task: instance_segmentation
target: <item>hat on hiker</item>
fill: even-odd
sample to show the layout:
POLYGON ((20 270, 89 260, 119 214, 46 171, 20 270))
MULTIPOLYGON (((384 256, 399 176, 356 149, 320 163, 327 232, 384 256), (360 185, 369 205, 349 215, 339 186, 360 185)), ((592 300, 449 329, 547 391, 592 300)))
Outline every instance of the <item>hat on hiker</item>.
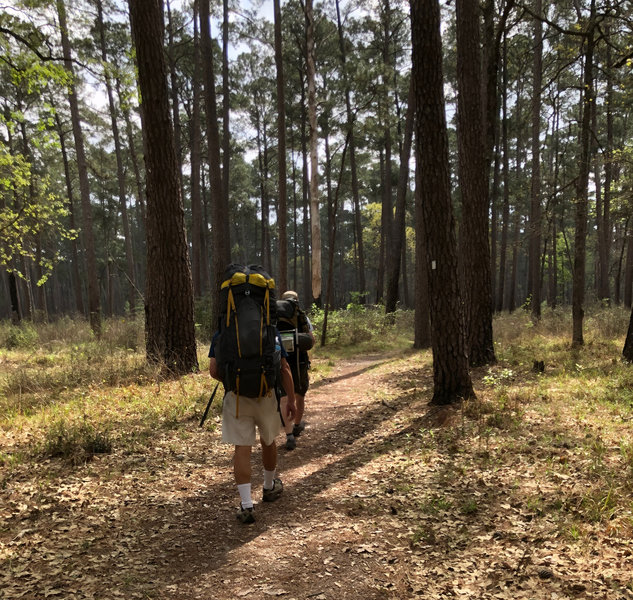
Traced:
POLYGON ((282 299, 291 299, 297 301, 298 301, 298 296, 297 292, 291 290, 285 291, 282 296, 282 299))

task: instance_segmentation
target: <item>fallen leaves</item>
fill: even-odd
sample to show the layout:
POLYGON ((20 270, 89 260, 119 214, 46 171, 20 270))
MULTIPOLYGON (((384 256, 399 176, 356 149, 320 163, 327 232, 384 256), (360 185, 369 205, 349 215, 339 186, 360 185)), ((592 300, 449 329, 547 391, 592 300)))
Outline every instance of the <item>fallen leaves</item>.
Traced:
MULTIPOLYGON (((347 376, 310 391, 308 413, 313 423, 293 455, 279 454, 286 492, 281 502, 256 506, 257 522, 250 528, 238 527, 231 509, 235 501, 229 449, 219 444, 218 432, 199 433, 194 422, 172 430, 161 429, 146 447, 105 456, 75 469, 57 469, 50 461, 38 470, 15 471, 2 490, 0 500, 0 588, 7 598, 117 599, 280 598, 287 600, 393 600, 402 598, 502 600, 531 599, 631 597, 633 565, 630 510, 620 504, 610 520, 582 520, 590 493, 596 488, 596 511, 606 496, 592 467, 596 457, 584 451, 581 434, 572 440, 577 423, 569 416, 562 441, 560 430, 564 406, 554 416, 524 406, 524 426, 512 430, 480 431, 476 421, 465 419, 452 427, 433 428, 424 418, 424 397, 408 395, 405 401, 393 384, 411 366, 405 361, 366 372, 348 364, 347 376)), ((616 445, 604 444, 605 460, 615 461, 616 445)), ((255 489, 262 483, 254 469, 255 489)))

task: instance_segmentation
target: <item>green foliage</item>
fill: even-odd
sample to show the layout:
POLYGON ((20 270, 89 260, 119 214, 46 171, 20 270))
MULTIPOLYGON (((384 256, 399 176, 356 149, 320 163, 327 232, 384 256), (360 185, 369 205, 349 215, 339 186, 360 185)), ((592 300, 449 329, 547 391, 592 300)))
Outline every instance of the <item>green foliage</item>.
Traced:
POLYGON ((77 423, 61 419, 54 422, 47 430, 41 448, 41 452, 45 457, 67 459, 75 465, 90 460, 94 454, 102 454, 112 452, 112 442, 108 434, 97 429, 91 424, 84 421, 77 423))
POLYGON ((29 349, 34 348, 39 341, 39 337, 38 332, 32 323, 24 322, 19 325, 12 325, 8 324, 4 325, 0 324, 0 348, 5 348, 10 350, 17 349, 29 349))
POLYGON ((49 180, 45 177, 34 177, 31 163, 22 155, 11 155, 5 146, 0 146, 0 264, 22 277, 24 275, 12 265, 17 258, 28 258, 39 263, 43 270, 43 275, 38 285, 44 283, 61 255, 61 250, 54 251, 49 255, 43 255, 37 251, 43 236, 52 236, 68 240, 76 237, 76 232, 67 228, 65 222, 68 212, 62 200, 51 193, 49 180))
POLYGON ((210 343, 213 334, 216 328, 216 324, 212 322, 212 300, 209 294, 201 298, 197 298, 195 302, 195 318, 196 336, 202 343, 210 343))
MULTIPOLYGON (((382 351, 399 346, 406 345, 406 340, 412 340, 414 314, 410 311, 397 310, 394 314, 386 315, 382 306, 357 304, 353 302, 347 305, 346 309, 329 312, 327 328, 327 345, 342 348, 354 348, 356 352, 369 351, 382 351)), ((309 316, 317 333, 322 329, 324 320, 324 310, 313 306, 309 316)))

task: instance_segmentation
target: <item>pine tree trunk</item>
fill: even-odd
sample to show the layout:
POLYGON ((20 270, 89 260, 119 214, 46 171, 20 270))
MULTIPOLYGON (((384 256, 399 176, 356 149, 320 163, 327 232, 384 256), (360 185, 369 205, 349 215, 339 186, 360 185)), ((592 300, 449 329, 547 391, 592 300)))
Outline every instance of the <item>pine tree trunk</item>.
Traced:
POLYGON ((182 174, 183 161, 182 138, 182 128, 180 116, 179 95, 179 84, 177 75, 175 51, 174 30, 174 25, 172 21, 172 16, 170 0, 165 0, 168 20, 167 32, 168 40, 168 45, 166 49, 168 58, 169 80, 171 100, 172 122, 174 134, 174 140, 176 156, 178 167, 179 181, 183 203, 186 196, 182 174))
MULTIPOLYGON (((229 212, 230 182, 230 161, 231 155, 230 150, 231 146, 230 127, 230 90, 229 49, 229 4, 228 0, 223 0, 222 47, 222 164, 222 172, 223 212, 228 218, 229 212)), ((227 238, 226 244, 228 253, 230 256, 230 238, 227 238)), ((228 237, 230 229, 227 220, 226 228, 228 237)), ((227 254, 227 263, 230 258, 227 254)))
POLYGON ((416 146, 415 195, 415 291, 414 308, 415 312, 414 333, 414 348, 419 349, 431 347, 430 309, 429 302, 429 292, 427 266, 427 256, 426 237, 424 229, 424 219, 422 201, 421 159, 419 149, 419 145, 416 140, 416 146))
POLYGON ((311 306, 313 300, 311 270, 311 255, 312 251, 310 241, 310 219, 309 215, 310 205, 310 188, 308 176, 308 137, 306 134, 307 119, 308 119, 305 99, 305 86, 302 84, 301 96, 302 100, 301 105, 302 120, 301 125, 302 163, 302 198, 303 222, 302 226, 303 240, 303 266, 304 306, 311 306))
POLYGON ((314 21, 313 4, 312 0, 305 0, 306 31, 306 58, 308 109, 308 118, 310 137, 310 210, 311 232, 311 264, 312 268, 311 277, 312 297, 311 302, 321 307, 322 283, 321 246, 321 233, 319 208, 318 173, 318 138, 317 115, 315 57, 314 21))
POLYGON ((130 312, 134 314, 136 306, 136 283, 134 261, 130 228, 127 207, 127 195, 122 151, 118 123, 118 116, 115 104, 112 82, 109 72, 103 16, 102 0, 97 0, 97 9, 101 51, 101 57, 103 62, 107 95, 117 168, 117 182, 122 225, 123 229, 126 261, 126 281, 127 297, 130 312))
POLYGON ((504 35, 503 49, 502 100, 502 108, 501 141, 503 148, 503 199, 501 233, 501 244, 499 256, 499 273, 496 297, 496 308, 497 312, 501 312, 504 307, 504 296, 506 293, 506 270, 509 230, 510 226, 510 192, 509 188, 510 172, 509 156, 508 131, 507 90, 508 79, 507 70, 507 40, 504 35))
POLYGON ((633 305, 633 231, 630 230, 633 226, 633 220, 629 219, 627 224, 625 240, 626 246, 626 254, 624 274, 624 284, 623 303, 626 308, 631 308, 633 305))
POLYGON ((409 86, 408 103, 405 119, 405 126, 404 137, 400 159, 395 218, 392 237, 392 243, 389 249, 387 259, 387 280, 385 306, 385 313, 395 312, 398 300, 398 283, 400 279, 400 265, 406 261, 406 252, 403 260, 403 248, 405 248, 405 232, 406 200, 408 187, 409 162, 410 158, 413 134, 415 113, 413 86, 412 81, 409 86))
POLYGON ((86 261, 86 275, 88 282, 88 303, 90 326, 96 337, 101 337, 101 314, 100 299, 92 218, 92 210, 86 157, 77 96, 74 84, 74 77, 70 43, 68 37, 68 30, 65 6, 63 0, 57 0, 56 6, 59 20, 65 68, 71 77, 68 86, 68 97, 70 108, 78 172, 82 211, 82 223, 83 239, 86 261))
POLYGON ((580 147, 580 161, 576 189, 576 202, 572 301, 572 318, 573 322, 572 345, 577 346, 584 345, 583 330, 585 286, 586 248, 588 201, 589 157, 590 141, 591 106, 594 99, 593 84, 593 66, 595 15, 595 0, 591 0, 591 9, 590 26, 585 39, 586 46, 584 58, 584 65, 581 126, 579 143, 580 147))
MULTIPOLYGON (((228 221, 229 216, 225 210, 222 174, 221 171, 220 146, 215 85, 214 64, 210 31, 210 25, 209 4, 208 0, 201 0, 200 9, 200 28, 202 55, 203 59, 207 139, 212 219, 213 249, 212 289, 216 290, 226 266, 230 261, 230 241, 228 221)), ((213 301, 212 322, 216 323, 219 312, 215 295, 213 293, 213 301)))
POLYGON ((364 246, 362 232, 362 220, 356 158, 354 114, 351 103, 351 93, 347 70, 347 55, 340 13, 339 0, 336 0, 337 22, 339 46, 341 54, 342 74, 345 90, 345 95, 347 130, 350 137, 349 146, 350 169, 354 216, 354 226, 357 254, 358 289, 360 302, 364 303, 366 290, 364 246))
POLYGON ((173 136, 169 115, 168 76, 162 41, 163 20, 161 0, 130 0, 130 14, 136 50, 140 90, 142 101, 144 141, 147 181, 147 284, 145 312, 146 316, 146 353, 149 361, 160 364, 169 372, 178 374, 189 372, 198 367, 194 319, 193 284, 185 230, 183 201, 180 195, 180 180, 173 136))
POLYGON ((626 360, 633 363, 633 311, 632 311, 630 319, 627 333, 623 350, 623 355, 626 360))
POLYGON ((457 0, 457 50, 459 178, 462 202, 462 223, 460 233, 462 237, 464 280, 465 284, 463 292, 467 342, 469 361, 472 366, 480 366, 496 362, 492 332, 492 296, 490 272, 488 171, 484 141, 483 114, 480 95, 471 91, 481 89, 478 10, 476 0, 457 0))
POLYGON ((443 405, 474 397, 468 366, 463 308, 459 291, 458 262, 450 193, 450 180, 448 168, 448 142, 443 91, 442 50, 440 31, 440 13, 438 0, 412 0, 411 7, 413 51, 413 77, 417 111, 416 140, 421 163, 422 211, 427 242, 427 265, 433 354, 434 384, 432 404, 443 405))
MULTIPOLYGON (((614 164, 613 150, 614 146, 613 101, 613 76, 611 70, 611 45, 607 43, 606 52, 606 66, 607 87, 606 96, 606 118, 607 140, 605 152, 605 171, 604 194, 601 221, 603 234, 599 237, 600 243, 599 255, 600 259, 600 277, 599 298, 607 302, 611 299, 609 276, 610 269, 612 232, 611 211, 612 186, 613 182, 614 164)), ((607 40, 610 34, 610 27, 608 22, 605 27, 607 40)))
POLYGON ((193 48, 194 54, 193 58, 192 99, 191 134, 191 185, 192 235, 191 245, 192 259, 192 268, 194 295, 199 297, 209 290, 208 260, 206 255, 205 248, 201 191, 201 119, 200 115, 201 111, 200 101, 201 91, 201 84, 200 80, 201 70, 200 42, 198 29, 199 9, 199 0, 195 0, 194 5, 194 33, 193 48))
MULTIPOLYGON (((58 111, 55 116, 56 127, 59 139, 63 163, 67 197, 67 205, 69 212, 69 221, 70 229, 76 229, 75 220, 72 181, 66 148, 65 137, 58 111)), ((75 307, 78 313, 85 316, 85 310, 83 301, 82 286, 82 280, 79 269, 80 263, 78 248, 77 238, 70 241, 71 247, 71 269, 73 282, 72 284, 75 301, 75 307)))
POLYGON ((531 297, 530 302, 532 320, 539 320, 541 316, 541 232, 542 228, 541 217, 541 196, 540 141, 541 115, 542 59, 543 46, 541 13, 542 9, 542 0, 536 0, 535 8, 534 29, 533 82, 531 112, 532 110, 532 159, 529 232, 529 268, 528 293, 531 297))
POLYGON ((288 246, 287 235, 287 187, 286 140, 285 97, 285 82, 283 66, 280 0, 274 0, 274 30, 277 97, 277 106, 278 120, 277 124, 278 187, 278 202, 277 215, 279 242, 279 264, 277 276, 280 290, 288 290, 288 261, 287 250, 288 246))

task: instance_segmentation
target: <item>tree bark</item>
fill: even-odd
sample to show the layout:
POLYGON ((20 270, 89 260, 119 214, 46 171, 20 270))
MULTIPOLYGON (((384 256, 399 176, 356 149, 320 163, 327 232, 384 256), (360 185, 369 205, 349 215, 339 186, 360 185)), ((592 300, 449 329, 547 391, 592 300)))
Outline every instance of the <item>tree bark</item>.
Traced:
POLYGON ((532 159, 529 232, 529 270, 528 293, 530 297, 531 316, 534 321, 538 321, 541 316, 541 228, 541 203, 540 134, 541 127, 540 123, 542 74, 542 61, 543 43, 541 14, 542 10, 542 0, 536 0, 535 5, 534 33, 533 76, 532 103, 531 107, 532 115, 532 159))
POLYGON ((407 112, 406 110, 404 137, 400 159, 395 218, 393 229, 392 241, 387 258, 387 280, 385 306, 385 313, 395 312, 398 299, 398 285, 400 277, 400 268, 405 240, 406 199, 408 188, 409 163, 413 136, 415 113, 413 82, 411 81, 409 89, 407 112))
POLYGON ((303 243, 303 266, 304 306, 311 306, 313 299, 311 273, 311 262, 310 223, 309 213, 310 207, 310 196, 308 172, 308 136, 306 135, 307 115, 305 96, 305 86, 301 85, 301 112, 302 116, 301 127, 302 175, 302 213, 303 221, 302 225, 303 243))
POLYGON ((503 199, 501 233, 501 243, 499 255, 499 273, 496 299, 497 297, 496 308, 497 312, 502 312, 504 305, 504 296, 506 292, 506 271, 507 255, 510 220, 510 192, 509 188, 510 172, 508 135, 507 85, 508 83, 507 64, 507 40, 504 35, 503 51, 502 98, 502 122, 501 141, 503 149, 503 199))
POLYGON ((197 298, 201 296, 210 288, 208 259, 206 251, 202 203, 201 182, 201 112, 201 84, 200 80, 201 70, 200 42, 198 26, 199 12, 199 0, 195 0, 194 5, 194 38, 193 42, 194 60, 192 87, 191 146, 191 190, 192 234, 191 246, 192 254, 192 266, 194 293, 197 298))
POLYGON ((118 123, 118 117, 114 99, 112 80, 110 75, 106 44, 102 0, 97 0, 97 7, 99 35, 109 109, 117 168, 117 182, 122 225, 123 229, 126 264, 126 281, 127 297, 130 312, 134 314, 136 306, 136 282, 132 242, 127 207, 127 194, 121 145, 118 123))
POLYGON ((349 147, 351 183, 354 212, 354 227, 357 251, 359 296, 361 303, 365 302, 366 285, 365 272, 365 257, 362 230, 362 220, 356 158, 355 136, 354 131, 355 121, 351 103, 351 93, 347 70, 347 55, 345 47, 345 41, 340 12, 339 0, 336 0, 336 5, 339 45, 341 56, 342 74, 345 91, 346 119, 347 131, 350 136, 349 147))
POLYGON ((462 223, 460 231, 462 238, 462 261, 465 286, 463 292, 467 342, 470 366, 480 366, 496 362, 492 332, 492 297, 490 267, 489 226, 488 166, 486 160, 481 96, 471 91, 481 89, 479 38, 479 23, 476 0, 456 0, 457 20, 458 127, 459 179, 462 202, 462 223))
MULTIPOLYGON (((611 221, 611 205, 614 164, 613 150, 614 146, 613 101, 613 75, 611 69, 611 46, 608 42, 606 50, 606 75, 607 79, 606 102, 606 121, 607 139, 605 153, 604 166, 605 177, 603 202, 601 218, 601 234, 599 238, 600 277, 599 296, 601 300, 609 302, 611 297, 609 277, 610 267, 612 226, 611 221)), ((610 37, 610 27, 608 22, 605 27, 606 37, 610 37)))
POLYGON ((414 93, 416 100, 416 142, 421 162, 422 210, 427 241, 427 261, 434 372, 434 391, 431 403, 442 405, 457 402, 475 396, 469 374, 466 347, 463 306, 460 298, 457 253, 450 193, 450 180, 448 168, 448 143, 443 90, 442 51, 440 32, 440 13, 438 0, 411 0, 414 93))
MULTIPOLYGON (((215 84, 213 50, 210 29, 209 0, 200 0, 200 29, 202 54, 204 69, 203 78, 204 78, 208 155, 210 194, 211 198, 213 245, 213 289, 217 290, 226 265, 230 262, 230 238, 227 211, 224 210, 224 200, 223 183, 221 170, 220 145, 215 84)), ((213 293, 213 301, 212 322, 216 323, 219 313, 216 295, 213 293)))
POLYGON ((306 61, 307 79, 308 117, 310 136, 310 209, 311 231, 311 262, 312 300, 317 306, 321 306, 322 284, 321 247, 321 232, 319 208, 318 175, 318 137, 316 91, 314 20, 313 4, 312 0, 306 0, 305 5, 306 31, 306 61))
POLYGON ((595 0, 591 0, 591 14, 587 34, 584 39, 586 46, 584 57, 584 64, 581 126, 579 143, 580 149, 579 173, 576 186, 576 199, 575 222, 573 276, 572 303, 572 318, 573 322, 572 343, 576 347, 584 344, 583 333, 585 286, 586 248, 588 201, 588 193, 591 105, 594 100, 593 81, 593 69, 595 14, 595 0))
MULTIPOLYGON (((230 129, 230 86, 229 53, 229 4, 228 0, 223 0, 222 47, 222 189, 223 213, 228 216, 229 212, 230 182, 230 161, 231 155, 230 150, 231 146, 230 129)), ((230 238, 226 242, 230 254, 230 238)), ((227 232, 229 232, 228 222, 227 220, 227 232)))
POLYGON ((183 200, 180 195, 180 180, 169 111, 169 98, 167 84, 167 69, 162 41, 164 30, 161 0, 130 0, 130 15, 137 56, 137 65, 142 102, 144 143, 146 158, 147 188, 147 284, 145 311, 146 317, 146 352, 148 361, 161 364, 167 370, 176 374, 185 373, 198 368, 195 333, 193 291, 190 262, 185 232, 183 200))
POLYGON ((627 333, 623 350, 623 355, 625 359, 629 362, 633 362, 633 311, 632 311, 630 319, 627 333))
POLYGON ((426 235, 424 229, 424 223, 422 191, 423 184, 422 179, 421 159, 419 149, 420 145, 416 140, 415 149, 416 160, 415 179, 415 289, 414 309, 415 313, 414 330, 414 348, 419 349, 431 347, 432 343, 430 321, 429 290, 427 267, 427 258, 426 235))
POLYGON ((278 162, 278 209, 277 214, 279 241, 279 264, 277 276, 280 290, 288 290, 288 263, 287 250, 288 246, 287 235, 287 184, 286 145, 285 91, 285 82, 283 66, 280 0, 274 0, 274 30, 277 97, 277 111, 278 115, 277 130, 278 144, 277 148, 278 162))
MULTIPOLYGON (((64 168, 64 173, 67 197, 67 204, 69 212, 69 221, 70 229, 76 229, 75 220, 74 197, 72 185, 72 180, 66 147, 65 135, 59 113, 55 111, 55 118, 56 128, 60 142, 60 146, 64 168)), ((71 259, 72 285, 74 294, 76 311, 81 315, 86 316, 83 299, 83 292, 82 279, 79 268, 80 266, 77 237, 70 241, 72 261, 71 259)))

